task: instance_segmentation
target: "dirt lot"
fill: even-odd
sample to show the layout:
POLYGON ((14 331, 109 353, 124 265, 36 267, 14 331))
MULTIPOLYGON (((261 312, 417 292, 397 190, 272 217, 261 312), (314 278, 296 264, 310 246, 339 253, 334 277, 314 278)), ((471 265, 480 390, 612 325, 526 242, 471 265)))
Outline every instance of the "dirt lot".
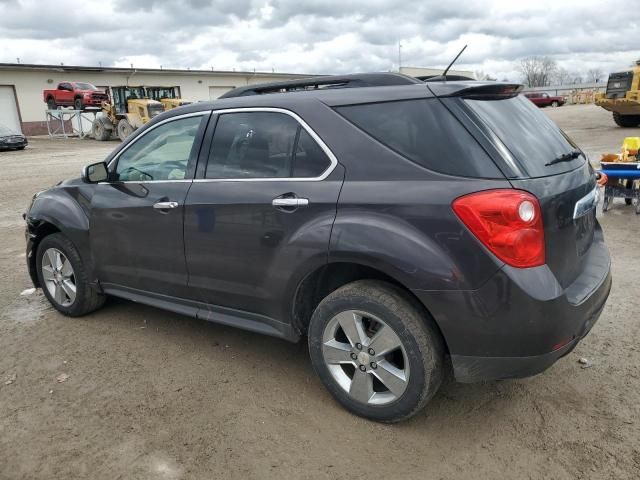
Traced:
MULTIPOLYGON (((22 213, 33 194, 65 177, 78 175, 82 165, 102 159, 116 144, 92 141, 33 139, 27 151, 0 153, 0 258, 0 370, 0 479, 130 479, 411 478, 512 478, 551 479, 594 478, 636 479, 640 477, 640 219, 620 199, 601 220, 613 258, 614 287, 600 322, 576 350, 542 375, 528 379, 475 385, 447 384, 425 411, 406 423, 391 426, 377 424, 352 416, 334 403, 313 372, 304 347, 114 299, 98 312, 82 319, 68 319, 53 311, 40 292, 23 297, 20 293, 31 286, 25 268, 22 213), (579 357, 589 358, 591 368, 582 368, 579 357), (70 376, 60 384, 55 379, 62 373, 70 376)), ((640 135, 640 131, 615 128, 608 113, 590 105, 545 109, 595 160, 602 151, 618 149, 624 135, 640 135)))

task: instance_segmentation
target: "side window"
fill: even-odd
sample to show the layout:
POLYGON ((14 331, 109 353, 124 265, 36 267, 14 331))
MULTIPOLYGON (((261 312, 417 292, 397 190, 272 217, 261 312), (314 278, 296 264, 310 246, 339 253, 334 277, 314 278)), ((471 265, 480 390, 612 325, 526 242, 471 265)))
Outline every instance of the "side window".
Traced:
POLYGON ((414 162, 436 172, 478 178, 498 178, 502 175, 490 158, 471 135, 447 109, 436 99, 419 99, 338 107, 336 110, 347 119, 379 142, 414 162))
POLYGON ((316 177, 329 167, 330 162, 326 155, 312 137, 289 115, 273 112, 243 112, 237 113, 222 114, 217 123, 205 175, 206 178, 217 179, 316 177))
POLYGON ((137 140, 119 156, 116 168, 117 179, 121 181, 143 181, 184 179, 196 136, 203 116, 193 116, 172 121, 156 127, 137 140))
POLYGON ((302 129, 299 135, 294 157, 293 166, 292 177, 304 178, 315 177, 319 176, 329 167, 331 162, 325 153, 314 139, 310 135, 306 130, 302 129))

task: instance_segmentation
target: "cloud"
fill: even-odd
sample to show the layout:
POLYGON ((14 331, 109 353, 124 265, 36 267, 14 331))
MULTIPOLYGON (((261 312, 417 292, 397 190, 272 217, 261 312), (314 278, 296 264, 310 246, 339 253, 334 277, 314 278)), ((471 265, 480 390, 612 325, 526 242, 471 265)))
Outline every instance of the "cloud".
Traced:
POLYGON ((640 56, 640 47, 637 42, 640 23, 629 14, 636 0, 608 0, 604 14, 602 0, 538 0, 534 2, 449 0, 408 0, 401 2, 374 0, 184 0, 180 2, 161 0, 97 0, 44 2, 36 0, 0 0, 0 62, 14 62, 18 56, 22 63, 101 65, 177 68, 206 68, 313 73, 340 73, 360 71, 382 71, 397 68, 399 41, 403 65, 444 67, 464 44, 470 44, 456 68, 484 71, 499 78, 518 79, 516 65, 520 58, 532 55, 551 55, 566 69, 582 74, 592 67, 608 72, 626 68, 640 56))

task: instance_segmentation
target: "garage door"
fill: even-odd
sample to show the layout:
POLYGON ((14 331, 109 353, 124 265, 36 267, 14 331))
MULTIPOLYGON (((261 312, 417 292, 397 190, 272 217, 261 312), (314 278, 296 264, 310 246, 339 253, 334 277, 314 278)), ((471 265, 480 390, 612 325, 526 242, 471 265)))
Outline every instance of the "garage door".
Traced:
POLYGON ((214 100, 218 98, 225 93, 234 88, 236 88, 233 86, 210 86, 209 89, 210 100, 214 100))
POLYGON ((0 124, 4 125, 18 132, 21 132, 21 128, 18 114, 17 105, 13 88, 8 86, 0 86, 0 124))

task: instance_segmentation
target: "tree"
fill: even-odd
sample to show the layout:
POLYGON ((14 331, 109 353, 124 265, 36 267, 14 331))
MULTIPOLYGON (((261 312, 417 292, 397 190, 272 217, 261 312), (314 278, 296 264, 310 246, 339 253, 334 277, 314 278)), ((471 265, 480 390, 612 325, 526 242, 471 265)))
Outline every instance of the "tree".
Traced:
POLYGON ((554 74, 554 78, 555 82, 559 85, 564 85, 569 83, 571 79, 571 75, 572 76, 570 72, 564 68, 558 68, 554 74))
POLYGON ((551 78, 557 68, 556 62, 552 58, 545 56, 533 56, 522 59, 517 68, 521 74, 524 82, 527 87, 537 87, 550 85, 551 78))
POLYGON ((593 68, 593 69, 588 70, 587 75, 588 82, 592 83, 596 83, 600 82, 600 81, 604 75, 601 69, 597 68, 593 68))

